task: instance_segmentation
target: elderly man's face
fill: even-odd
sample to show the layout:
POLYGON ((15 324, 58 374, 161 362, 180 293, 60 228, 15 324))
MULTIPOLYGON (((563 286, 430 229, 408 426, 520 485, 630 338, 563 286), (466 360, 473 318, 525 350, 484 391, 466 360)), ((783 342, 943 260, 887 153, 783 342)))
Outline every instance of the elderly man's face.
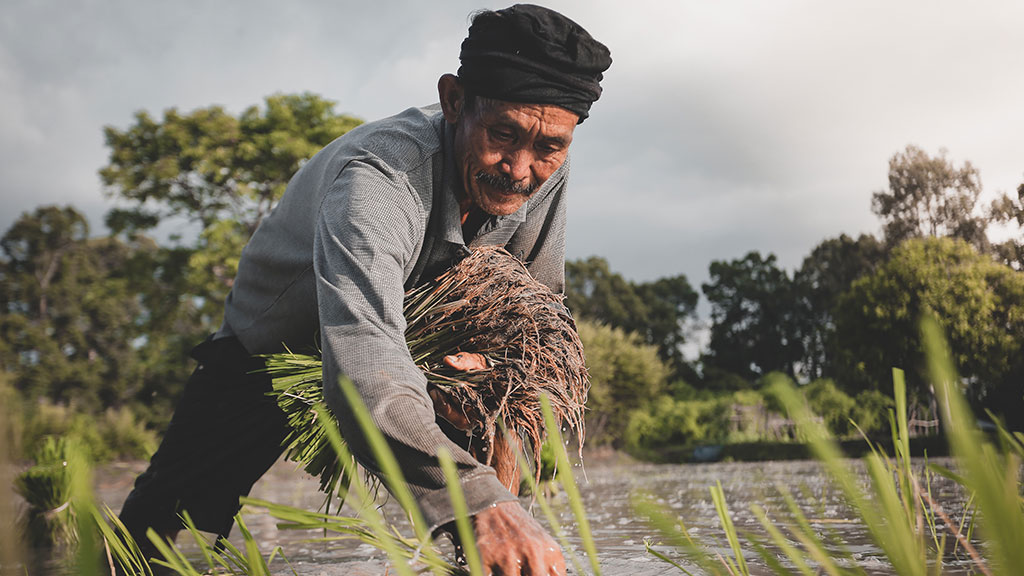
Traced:
POLYGON ((508 215, 516 212, 566 159, 578 116, 558 106, 516 103, 479 98, 469 106, 461 108, 454 117, 455 131, 455 149, 457 168, 461 174, 463 187, 471 205, 493 215, 508 215))

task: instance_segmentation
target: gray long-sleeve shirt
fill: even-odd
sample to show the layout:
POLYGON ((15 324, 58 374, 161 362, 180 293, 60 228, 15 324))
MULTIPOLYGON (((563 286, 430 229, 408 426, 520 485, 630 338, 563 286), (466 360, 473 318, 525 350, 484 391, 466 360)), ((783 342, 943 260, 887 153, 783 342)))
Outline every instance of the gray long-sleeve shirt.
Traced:
POLYGON ((438 426, 424 376, 414 364, 404 340, 403 293, 440 274, 476 246, 501 245, 523 260, 536 278, 558 293, 564 289, 565 192, 569 167, 568 159, 514 215, 491 217, 468 243, 463 237, 456 191, 460 185, 452 149, 452 131, 437 106, 408 110, 396 116, 357 127, 324 148, 298 171, 272 213, 263 221, 243 251, 236 278, 226 302, 225 317, 219 336, 235 335, 251 354, 310 349, 319 331, 324 363, 325 397, 341 423, 342 433, 360 461, 376 472, 373 459, 336 385, 341 374, 352 380, 402 465, 405 476, 431 529, 454 519, 445 482, 434 455, 444 445, 454 456, 471 514, 496 502, 514 499, 492 472, 445 436, 438 426))

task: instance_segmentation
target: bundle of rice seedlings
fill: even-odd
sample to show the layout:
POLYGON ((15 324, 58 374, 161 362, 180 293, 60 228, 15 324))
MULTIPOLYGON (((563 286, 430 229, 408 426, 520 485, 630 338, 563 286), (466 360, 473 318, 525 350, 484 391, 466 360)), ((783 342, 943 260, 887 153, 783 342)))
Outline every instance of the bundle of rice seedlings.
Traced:
POLYGON ((266 372, 272 376, 273 394, 287 418, 290 430, 283 442, 286 458, 302 464, 306 472, 320 479, 320 490, 329 496, 336 492, 343 500, 350 475, 355 469, 354 461, 342 462, 326 436, 324 425, 337 427, 337 422, 330 410, 324 410, 322 414, 330 414, 330 421, 326 423, 319 419, 313 406, 324 405, 322 379, 322 363, 319 355, 296 354, 289 351, 285 353, 265 356, 266 372))
MULTIPOLYGON (((437 279, 409 292, 405 297, 406 339, 412 359, 421 368, 431 387, 441 392, 449 404, 470 417, 473 440, 484 444, 477 454, 486 454, 487 464, 500 426, 520 435, 534 455, 539 454, 546 433, 539 398, 547 394, 556 417, 582 446, 585 435, 583 411, 589 384, 583 349, 572 317, 559 296, 533 278, 521 262, 499 246, 479 248, 437 279), (464 373, 446 365, 443 358, 463 351, 484 355, 488 368, 464 373)), ((329 492, 349 469, 340 464, 325 438, 322 427, 309 407, 322 402, 322 374, 319 356, 285 353, 266 356, 267 369, 273 377, 274 391, 293 428, 285 443, 288 458, 304 464, 306 471, 321 478, 321 488, 329 492)))
POLYGON ((71 504, 72 479, 68 464, 70 447, 63 437, 47 436, 33 455, 35 464, 17 476, 14 483, 15 490, 25 500, 26 506, 20 518, 23 532, 29 545, 35 547, 72 547, 78 542, 75 511, 71 504))

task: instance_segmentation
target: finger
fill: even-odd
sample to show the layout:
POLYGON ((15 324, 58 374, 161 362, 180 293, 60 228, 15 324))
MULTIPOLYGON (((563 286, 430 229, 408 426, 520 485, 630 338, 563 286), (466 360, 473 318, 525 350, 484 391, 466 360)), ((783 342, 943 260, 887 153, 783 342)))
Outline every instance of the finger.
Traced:
POLYGON ((518 495, 520 475, 518 463, 518 454, 521 449, 521 444, 518 437, 498 435, 494 440, 490 463, 495 470, 498 480, 514 495, 518 495))
POLYGON ((487 364, 486 360, 482 355, 477 353, 460 352, 456 354, 443 357, 444 364, 454 369, 462 371, 469 371, 482 370, 487 368, 487 364))
POLYGON ((539 576, 566 576, 566 569, 564 559, 558 547, 552 541, 548 544, 546 544, 542 550, 534 550, 526 554, 524 563, 522 566, 522 574, 527 575, 527 574, 539 576))
POLYGON ((446 396, 439 391, 432 388, 428 391, 433 402, 435 413, 442 418, 460 430, 467 431, 471 429, 472 425, 469 418, 463 411, 456 408, 446 396))

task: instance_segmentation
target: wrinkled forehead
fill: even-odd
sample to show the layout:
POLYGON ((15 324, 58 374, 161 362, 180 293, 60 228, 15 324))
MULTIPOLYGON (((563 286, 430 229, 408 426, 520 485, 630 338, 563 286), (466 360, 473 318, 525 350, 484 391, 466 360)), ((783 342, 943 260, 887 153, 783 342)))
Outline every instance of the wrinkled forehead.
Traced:
POLYGON ((579 115, 557 105, 506 101, 493 98, 478 97, 474 106, 477 117, 486 124, 501 123, 507 123, 525 130, 539 130, 546 136, 555 137, 570 138, 579 120, 579 115))

